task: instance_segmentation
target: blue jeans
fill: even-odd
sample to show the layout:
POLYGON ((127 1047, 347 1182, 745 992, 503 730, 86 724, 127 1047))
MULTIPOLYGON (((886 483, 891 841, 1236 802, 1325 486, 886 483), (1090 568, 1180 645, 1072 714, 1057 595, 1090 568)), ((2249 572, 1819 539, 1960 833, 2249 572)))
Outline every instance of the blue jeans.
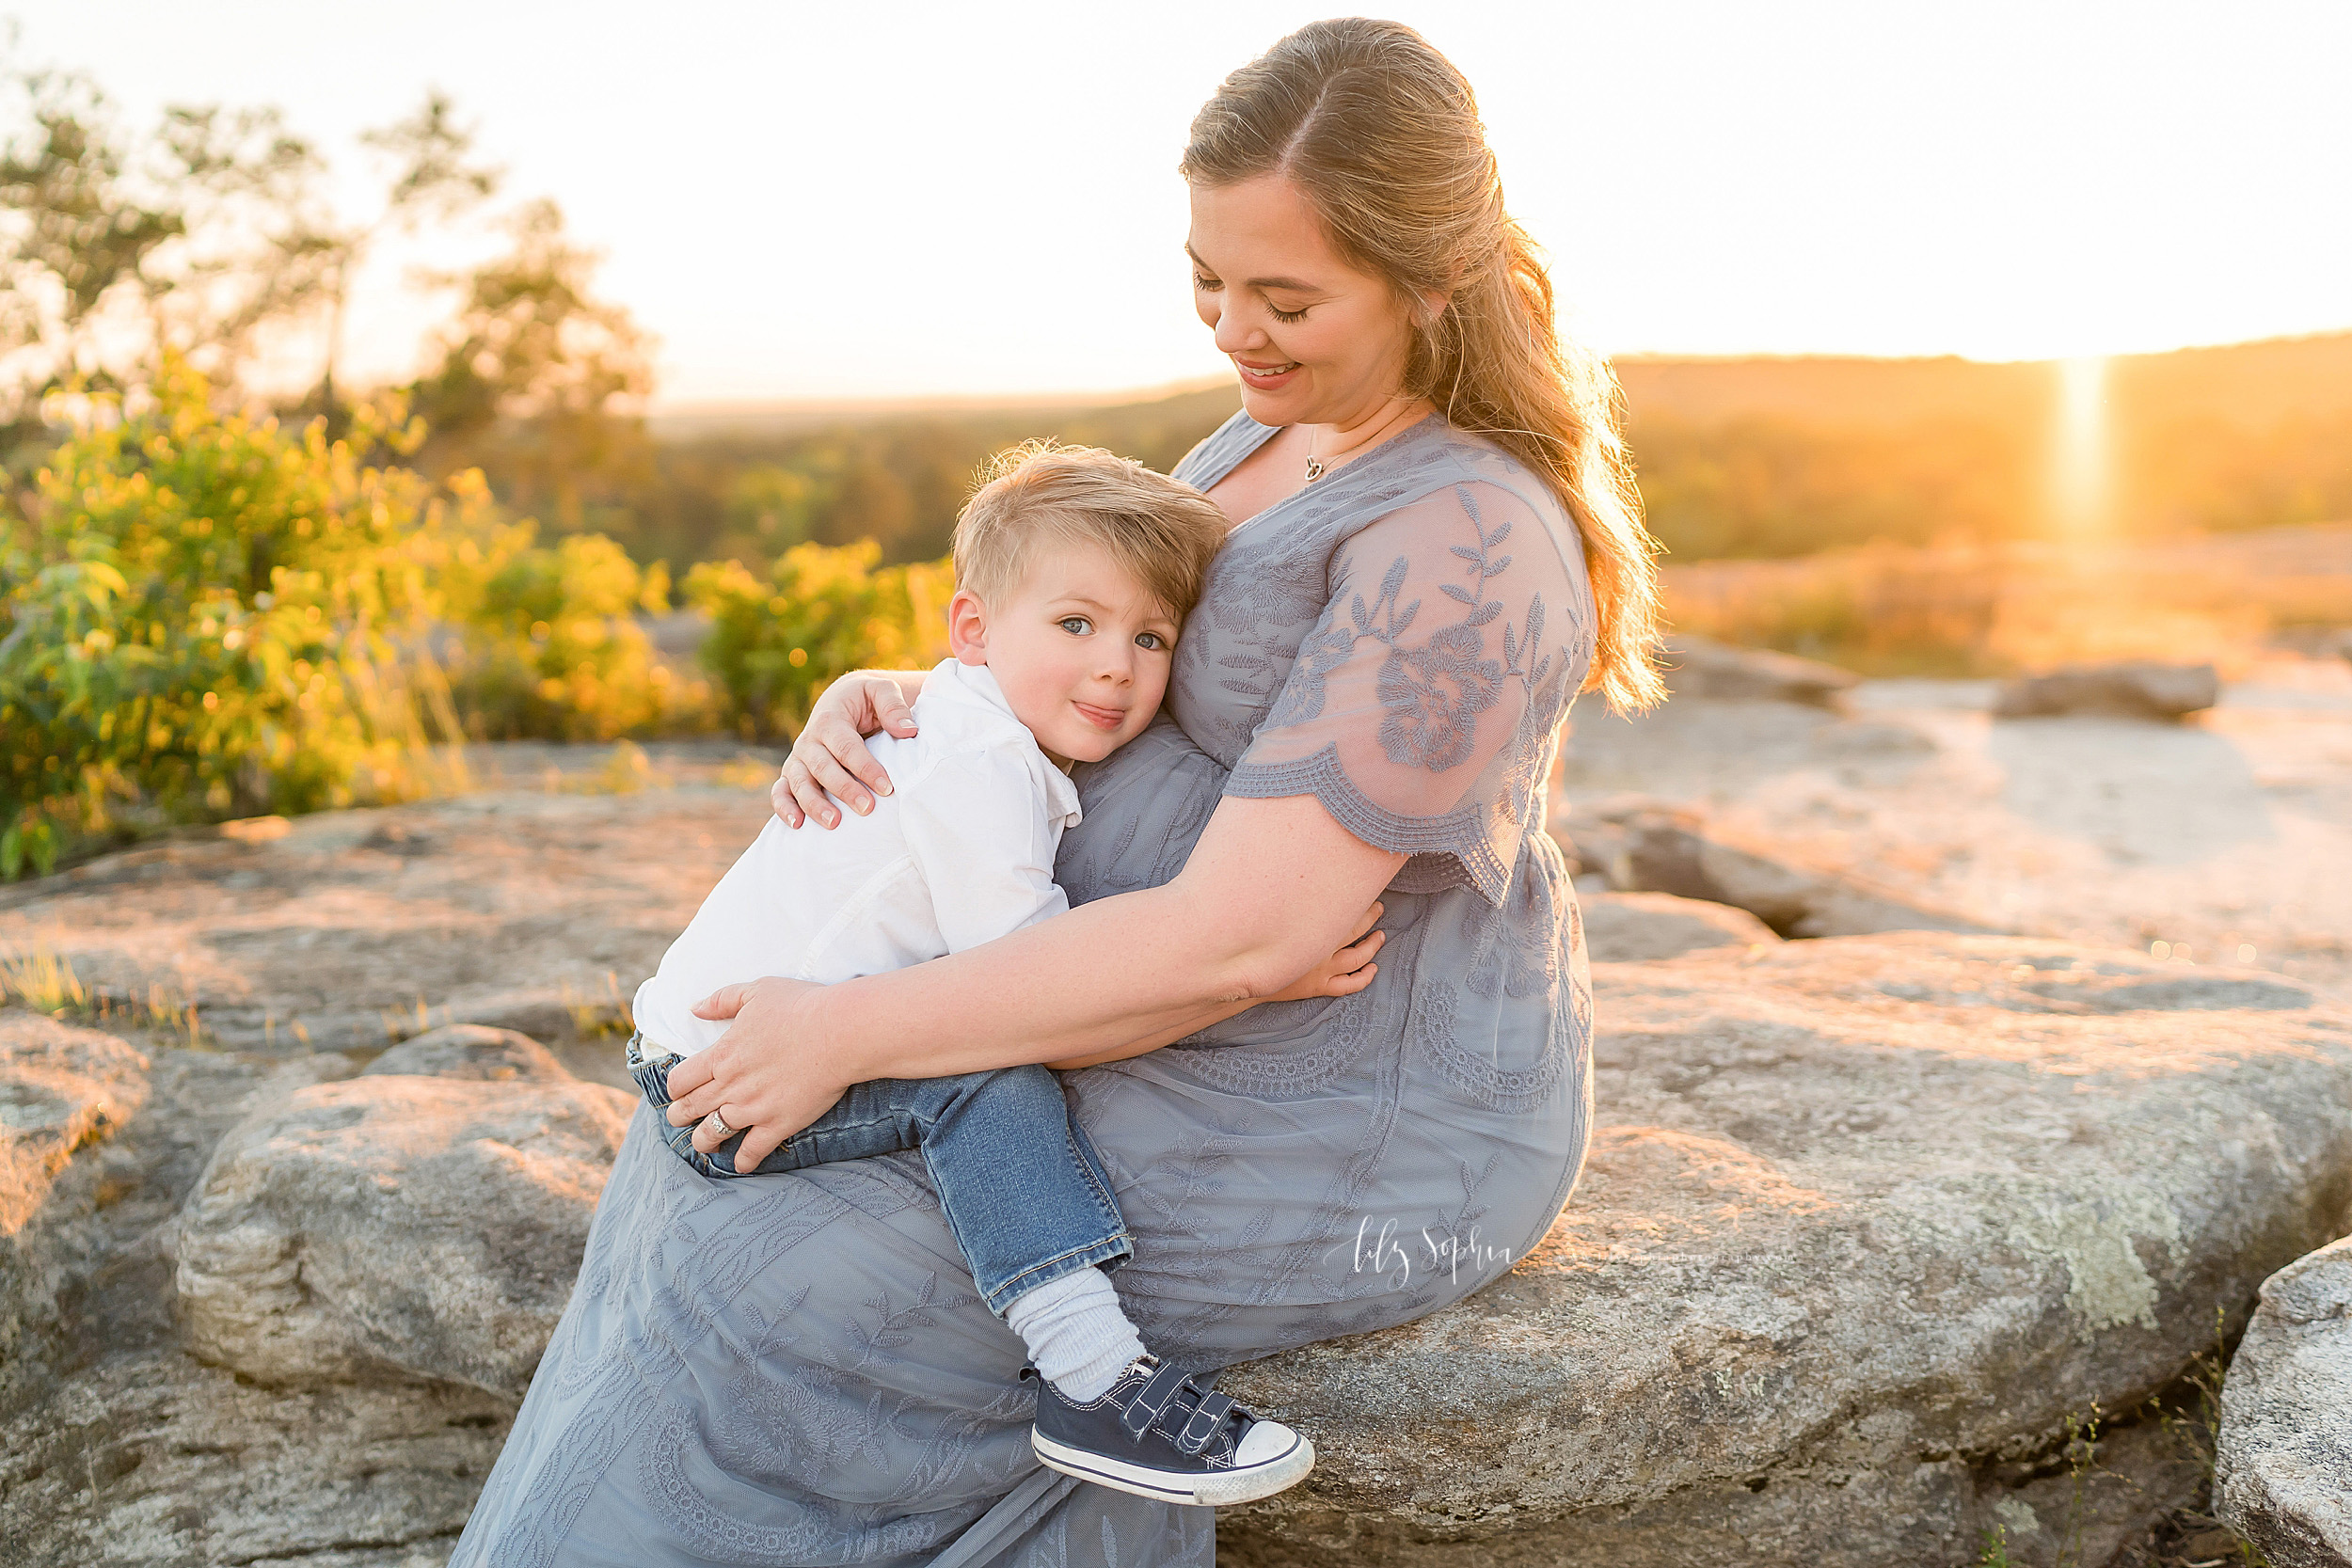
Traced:
MULTIPOLYGON (((691 1146, 692 1126, 661 1128, 671 1148, 704 1176, 732 1180, 920 1148, 948 1224, 988 1307, 999 1317, 1016 1296, 1085 1267, 1117 1265, 1135 1250, 1098 1154, 1071 1117, 1057 1077, 1040 1065, 930 1079, 877 1081, 852 1085, 831 1110, 780 1145, 751 1172, 737 1171, 733 1158, 743 1134, 737 1133, 707 1156, 691 1146)), ((682 1058, 634 1035, 628 1047, 628 1066, 650 1105, 661 1113, 670 1103, 666 1074, 682 1058)))

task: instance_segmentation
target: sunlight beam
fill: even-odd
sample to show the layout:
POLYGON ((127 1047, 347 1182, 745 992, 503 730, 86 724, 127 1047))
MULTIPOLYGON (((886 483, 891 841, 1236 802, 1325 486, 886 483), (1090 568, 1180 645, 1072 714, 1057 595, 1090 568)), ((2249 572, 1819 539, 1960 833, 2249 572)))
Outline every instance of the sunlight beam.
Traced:
POLYGON ((2108 362, 2105 356, 2080 356, 2055 362, 2058 382, 2053 446, 2052 492, 2054 516, 2060 537, 2084 538, 2102 535, 2110 520, 2111 458, 2106 400, 2108 362))

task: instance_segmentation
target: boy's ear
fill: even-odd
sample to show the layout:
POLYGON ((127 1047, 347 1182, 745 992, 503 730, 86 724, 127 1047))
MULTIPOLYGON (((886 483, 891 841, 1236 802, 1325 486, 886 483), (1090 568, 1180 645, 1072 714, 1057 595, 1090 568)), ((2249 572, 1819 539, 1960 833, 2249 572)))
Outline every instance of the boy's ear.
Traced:
POLYGON ((964 665, 978 666, 987 664, 987 609, 982 600, 969 589, 958 589, 948 607, 948 641, 951 653, 964 665))

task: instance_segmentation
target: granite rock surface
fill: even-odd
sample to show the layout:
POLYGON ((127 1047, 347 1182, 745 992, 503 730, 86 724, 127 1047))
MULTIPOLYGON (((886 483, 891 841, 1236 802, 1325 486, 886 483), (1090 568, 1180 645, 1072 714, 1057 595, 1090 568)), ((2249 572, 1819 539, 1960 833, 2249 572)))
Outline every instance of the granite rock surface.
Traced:
POLYGON ((1237 1368, 1220 1386, 1309 1431, 1323 1457, 1307 1483, 1232 1515, 1221 1532, 1237 1564, 1613 1564, 1616 1568, 1865 1567, 1975 1561, 1988 1529, 2004 1531, 2012 1561, 2096 1563, 2197 1490, 2201 1466, 2146 1406, 2213 1343, 2217 1309, 2233 1329, 2265 1276, 2352 1224, 2352 1013, 2267 974, 2187 968, 2045 941, 1915 933, 1692 954, 1664 964, 1597 966, 1598 1133, 1581 1183, 1544 1243, 1455 1309, 1381 1334, 1237 1368), (2097 1458, 2077 1500, 2067 1445, 2097 1411, 2104 1421, 2097 1458))
POLYGON ((2223 1391, 2217 1480, 2220 1516, 2263 1549, 2273 1568, 2352 1568, 2352 1235, 2289 1264, 2264 1283, 2259 1307, 2233 1359, 2223 1391))
POLYGON ((1589 957, 1595 963, 1661 960, 1705 949, 1778 944, 1782 939, 1750 912, 1734 907, 1659 893, 1581 893, 1579 896, 1589 957))
POLYGON ((372 1074, 305 1089, 256 1112, 226 1136, 183 1213, 176 1241, 176 1288, 194 1354, 262 1383, 292 1386, 413 1380, 442 1381, 519 1400, 568 1297, 596 1202, 626 1130, 628 1098, 602 1085, 372 1074))
MULTIPOLYGON (((2211 1342, 2217 1307, 2235 1333, 2264 1279, 2352 1227, 2352 1015, 2296 980, 2041 939, 1920 933, 1776 942, 1746 938, 1659 961, 1597 963, 1597 1138, 1582 1183, 1545 1243, 1457 1308, 1418 1323, 1235 1370, 1223 1386, 1298 1418, 1326 1455, 1306 1487, 1226 1520, 1229 1564, 1959 1564, 2000 1528, 2015 1562, 2099 1561, 2200 1479, 2144 1404, 2211 1342), (2074 1504, 2067 1425, 2103 1410, 2097 1470, 2074 1504)), ((0 895, 0 938, 50 931, 102 987, 185 986, 209 1021, 198 1050, 155 1031, 117 1036, 0 1007, 8 1084, 12 1219, 0 1314, 28 1327, 0 1388, 0 1536, 29 1567, 306 1563, 311 1568, 418 1568, 445 1557, 564 1299, 627 1102, 584 1080, 618 1081, 616 1038, 590 1029, 603 965, 624 996, 762 818, 758 799, 657 790, 621 799, 486 797, 297 822, 278 837, 136 851, 0 895), (571 1079, 499 1024, 553 1047, 571 1079)))

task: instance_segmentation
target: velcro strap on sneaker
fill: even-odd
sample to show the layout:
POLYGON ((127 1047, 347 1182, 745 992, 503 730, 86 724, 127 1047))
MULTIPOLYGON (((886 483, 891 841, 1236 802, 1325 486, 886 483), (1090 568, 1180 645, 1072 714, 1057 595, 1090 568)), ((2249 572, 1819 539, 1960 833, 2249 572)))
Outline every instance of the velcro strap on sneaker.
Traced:
POLYGON ((1197 1454, 1208 1444, 1236 1402, 1225 1394, 1213 1392, 1203 1399, 1175 1440, 1180 1452, 1189 1457, 1197 1454))
POLYGON ((1149 1430, 1179 1388, 1189 1381, 1189 1374, 1177 1366, 1162 1365, 1129 1402, 1121 1414, 1121 1424, 1132 1439, 1140 1439, 1149 1430))

